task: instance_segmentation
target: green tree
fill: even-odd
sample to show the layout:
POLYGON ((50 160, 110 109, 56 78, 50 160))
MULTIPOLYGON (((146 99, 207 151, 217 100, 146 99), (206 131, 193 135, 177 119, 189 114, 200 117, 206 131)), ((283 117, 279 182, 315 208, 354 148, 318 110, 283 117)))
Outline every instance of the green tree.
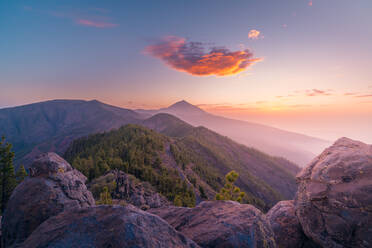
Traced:
POLYGON ((0 197, 1 203, 0 201, 1 207, 1 213, 3 213, 6 207, 6 205, 16 185, 16 181, 13 164, 14 152, 11 151, 12 145, 7 142, 5 142, 5 137, 2 137, 0 141, 0 188, 1 186, 0 192, 1 196, 0 197))
POLYGON ((181 206, 183 205, 181 197, 178 195, 176 195, 174 199, 173 205, 174 204, 176 206, 182 207, 181 206))
POLYGON ((20 184, 27 176, 28 175, 23 165, 21 165, 17 171, 15 176, 16 176, 17 185, 18 184, 20 184))
POLYGON ((97 203, 100 205, 112 205, 112 200, 111 195, 109 191, 107 186, 105 186, 102 193, 100 193, 100 199, 97 203))
POLYGON ((201 198, 206 199, 208 198, 203 187, 200 185, 199 184, 199 189, 201 198))
POLYGON ((241 203, 242 202, 246 192, 242 192, 239 187, 235 186, 234 184, 237 179, 238 179, 239 175, 236 171, 230 171, 225 177, 225 184, 224 186, 216 196, 216 200, 231 200, 236 201, 241 203))
POLYGON ((162 163, 159 157, 156 157, 156 158, 153 164, 153 167, 157 169, 162 167, 161 166, 162 163))

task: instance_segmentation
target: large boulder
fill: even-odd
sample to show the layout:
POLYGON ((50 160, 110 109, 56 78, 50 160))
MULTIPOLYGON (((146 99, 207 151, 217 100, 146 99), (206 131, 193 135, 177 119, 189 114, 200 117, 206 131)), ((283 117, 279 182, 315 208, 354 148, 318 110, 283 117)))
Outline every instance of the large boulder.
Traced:
POLYGON ((306 237, 303 232, 299 221, 296 215, 295 211, 294 200, 289 200, 287 201, 280 201, 273 207, 269 211, 266 215, 268 221, 274 233, 275 238, 278 248, 285 248, 292 247, 301 248, 305 248, 319 247, 306 237))
POLYGON ((101 247, 113 248, 140 247, 170 247, 181 247, 199 247, 194 242, 175 230, 167 223, 159 217, 140 210, 130 205, 125 207, 119 206, 110 206, 104 205, 82 209, 78 209, 67 211, 49 219, 37 228, 21 247, 28 248, 41 248, 46 247, 50 248, 101 247))
POLYGON ((298 175, 299 187, 295 200, 296 212, 298 218, 306 235, 323 247, 372 247, 372 146, 360 142, 345 138, 341 138, 317 157, 298 175))
POLYGON ((247 247, 263 247, 267 248, 272 247, 276 247, 273 233, 268 223, 264 214, 253 206, 230 201, 207 201, 201 203, 194 208, 172 207, 150 209, 149 211, 160 216, 176 229, 203 247, 238 247, 242 248, 247 247))
POLYGON ((54 216, 65 210, 86 207, 95 205, 92 195, 87 189, 85 185, 86 177, 78 171, 74 169, 64 160, 55 153, 48 153, 40 155, 30 167, 30 177, 26 178, 21 184, 17 186, 8 202, 6 211, 3 216, 2 225, 2 234, 4 247, 13 247, 22 242, 43 222, 52 216, 54 216))

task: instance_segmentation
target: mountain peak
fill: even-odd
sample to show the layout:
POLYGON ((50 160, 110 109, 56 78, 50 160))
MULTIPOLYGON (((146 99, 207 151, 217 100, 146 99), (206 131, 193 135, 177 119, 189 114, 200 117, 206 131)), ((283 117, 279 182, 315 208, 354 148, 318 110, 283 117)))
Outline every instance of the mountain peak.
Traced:
POLYGON ((175 103, 170 106, 169 107, 169 108, 173 107, 188 106, 195 106, 191 104, 185 100, 180 100, 182 101, 179 101, 175 103))
POLYGON ((103 103, 95 99, 92 100, 90 100, 87 102, 94 103, 101 103, 101 104, 103 103))
POLYGON ((194 105, 193 105, 188 102, 184 100, 182 100, 180 101, 175 103, 168 107, 167 110, 180 111, 184 111, 190 113, 204 113, 204 111, 198 107, 194 105))

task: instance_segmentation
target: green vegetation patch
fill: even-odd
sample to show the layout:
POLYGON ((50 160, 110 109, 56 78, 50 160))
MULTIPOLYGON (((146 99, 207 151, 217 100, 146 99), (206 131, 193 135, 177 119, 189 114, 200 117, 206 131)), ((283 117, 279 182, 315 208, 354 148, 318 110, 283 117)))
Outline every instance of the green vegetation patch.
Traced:
MULTIPOLYGON (((107 172, 113 169, 121 170, 134 176, 140 180, 149 182, 153 186, 170 201, 176 200, 183 206, 195 206, 195 195, 193 190, 188 187, 186 183, 182 180, 177 171, 165 167, 159 157, 161 153, 165 153, 165 144, 169 142, 169 138, 141 126, 129 124, 113 131, 106 133, 96 134, 76 140, 68 149, 65 154, 65 158, 72 164, 72 166, 82 172, 91 181, 103 175, 107 172)), ((95 191, 95 196, 99 193, 95 191)))

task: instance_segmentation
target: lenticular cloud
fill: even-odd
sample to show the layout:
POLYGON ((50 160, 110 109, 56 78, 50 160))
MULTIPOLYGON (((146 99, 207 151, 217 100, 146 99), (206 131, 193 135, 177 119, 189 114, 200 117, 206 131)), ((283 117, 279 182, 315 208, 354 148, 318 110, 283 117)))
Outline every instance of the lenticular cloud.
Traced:
POLYGON ((145 48, 145 53, 160 59, 166 63, 166 64, 174 69, 198 76, 207 76, 211 75, 220 76, 227 76, 237 74, 243 71, 256 62, 262 60, 259 58, 254 58, 252 53, 247 49, 239 51, 230 51, 229 49, 222 47, 213 47, 209 49, 209 52, 205 52, 205 44, 198 42, 187 42, 184 38, 172 36, 169 36, 156 43, 145 48))

